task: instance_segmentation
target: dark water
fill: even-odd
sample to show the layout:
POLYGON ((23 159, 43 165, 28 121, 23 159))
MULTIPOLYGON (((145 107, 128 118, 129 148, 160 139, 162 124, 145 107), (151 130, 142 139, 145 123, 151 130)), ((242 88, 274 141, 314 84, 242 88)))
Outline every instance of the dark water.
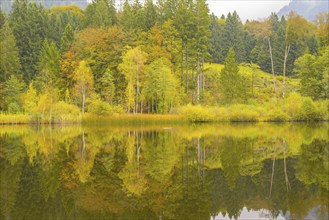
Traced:
POLYGON ((88 127, 76 126, 33 127, 17 126, 0 127, 0 219, 128 219, 227 219, 231 218, 248 219, 328 219, 329 165, 329 147, 328 124, 222 124, 216 125, 121 127, 109 126, 88 127))

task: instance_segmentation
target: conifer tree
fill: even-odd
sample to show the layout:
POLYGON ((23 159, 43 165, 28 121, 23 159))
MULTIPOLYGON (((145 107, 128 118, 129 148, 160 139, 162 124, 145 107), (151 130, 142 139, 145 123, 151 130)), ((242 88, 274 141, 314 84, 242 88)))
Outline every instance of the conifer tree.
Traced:
POLYGON ((60 48, 61 52, 67 51, 70 47, 73 42, 74 38, 74 32, 70 24, 68 24, 65 29, 62 35, 61 40, 61 44, 60 48))
POLYGON ((244 62, 246 59, 246 54, 244 40, 244 31, 242 23, 236 11, 233 14, 229 13, 226 20, 224 29, 223 34, 223 40, 224 42, 222 50, 223 50, 223 54, 228 54, 229 48, 233 48, 236 55, 236 59, 238 63, 244 62))
POLYGON ((37 72, 38 61, 40 56, 39 56, 45 36, 46 36, 47 25, 46 24, 47 20, 46 16, 47 16, 46 12, 42 6, 38 6, 34 3, 30 3, 26 0, 16 0, 13 5, 13 9, 9 17, 9 22, 16 40, 17 44, 19 50, 20 62, 22 66, 23 78, 27 83, 34 77, 37 72))
POLYGON ((21 69, 21 66, 19 58, 19 54, 18 49, 16 45, 16 41, 14 36, 11 31, 11 30, 7 21, 5 19, 4 23, 0 29, 0 81, 3 82, 7 80, 8 80, 11 75, 14 75, 19 78, 21 77, 20 73, 21 69))
POLYGON ((239 74, 239 70, 237 62, 236 62, 233 48, 230 48, 230 49, 226 58, 225 63, 225 67, 221 70, 219 81, 220 79, 220 85, 221 99, 224 104, 229 104, 242 102, 244 98, 243 93, 244 89, 243 87, 243 83, 241 75, 239 74))
POLYGON ((43 44, 42 51, 41 49, 38 65, 38 69, 39 75, 38 73, 36 84, 38 89, 42 90, 46 90, 48 88, 59 88, 60 86, 60 59, 61 59, 59 51, 58 51, 54 42, 48 43, 48 40, 46 39, 43 44))

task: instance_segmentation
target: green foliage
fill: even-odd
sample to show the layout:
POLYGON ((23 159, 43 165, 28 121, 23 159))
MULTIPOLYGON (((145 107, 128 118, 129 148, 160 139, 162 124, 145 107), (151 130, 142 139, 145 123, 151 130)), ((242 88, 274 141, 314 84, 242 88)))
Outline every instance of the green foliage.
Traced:
POLYGON ((328 50, 324 56, 317 57, 313 55, 309 54, 305 54, 297 59, 295 62, 295 71, 299 74, 300 80, 300 91, 302 95, 310 97, 315 100, 321 98, 326 98, 326 93, 325 88, 328 83, 324 81, 325 75, 327 70, 326 69, 329 63, 328 58, 328 50))
POLYGON ((279 109, 271 109, 273 110, 268 110, 269 112, 267 114, 266 121, 275 122, 282 122, 289 121, 290 117, 286 113, 279 109))
POLYGON ((112 104, 113 99, 115 94, 115 90, 114 79, 112 71, 109 69, 107 69, 103 76, 99 79, 100 86, 102 89, 99 93, 102 98, 107 102, 112 104))
POLYGON ((94 98, 89 102, 88 107, 88 112, 93 114, 102 116, 111 115, 114 113, 111 105, 103 101, 98 98, 94 98))
POLYGON ((319 119, 319 116, 316 108, 314 104, 314 103, 311 98, 307 97, 308 98, 305 98, 297 114, 296 120, 310 121, 314 121, 319 119))
POLYGON ((61 37, 61 41, 60 50, 63 52, 68 50, 73 42, 74 38, 74 32, 70 24, 68 24, 65 28, 65 29, 61 37))
POLYGON ((315 102, 315 105, 319 115, 319 118, 323 120, 329 121, 329 100, 328 99, 324 100, 315 102))
POLYGON ((9 102, 8 109, 8 113, 13 114, 21 112, 21 110, 20 105, 16 102, 11 102, 10 104, 9 102))
POLYGON ((39 57, 43 42, 46 36, 47 28, 46 24, 47 20, 46 10, 41 6, 34 3, 30 3, 26 0, 16 0, 13 5, 13 9, 9 17, 9 22, 16 40, 17 45, 19 50, 20 62, 22 69, 23 74, 22 75, 26 83, 29 83, 30 80, 34 78, 35 74, 37 73, 39 57))
POLYGON ((43 44, 42 51, 41 49, 38 65, 38 69, 39 73, 37 77, 36 84, 38 89, 43 91, 50 87, 55 88, 59 88, 60 86, 60 54, 54 42, 48 43, 48 40, 46 39, 43 44))
POLYGON ((292 120, 296 119, 298 114, 299 110, 300 109, 303 102, 303 97, 298 93, 290 93, 288 97, 284 100, 284 102, 282 106, 283 111, 289 115, 292 120))
POLYGON ((9 108, 9 106, 11 103, 15 103, 15 107, 16 105, 20 106, 21 101, 20 96, 22 93, 25 86, 24 82, 23 82, 15 76, 13 75, 11 75, 9 79, 5 82, 5 92, 7 108, 9 108))
POLYGON ((112 25, 116 23, 117 17, 116 19, 115 1, 113 0, 108 0, 110 1, 104 0, 97 0, 99 1, 94 1, 90 4, 89 4, 85 10, 84 25, 84 27, 93 26, 104 27, 104 28, 112 25))
POLYGON ((179 96, 178 92, 180 91, 178 81, 171 71, 170 66, 170 61, 163 58, 159 58, 161 59, 156 60, 149 65, 146 70, 146 77, 143 90, 143 93, 146 100, 151 107, 150 111, 153 112, 155 108, 157 113, 169 113, 170 109, 176 106, 179 102, 179 96))
POLYGON ((225 23, 224 29, 222 34, 223 40, 223 44, 222 53, 224 56, 229 53, 229 51, 232 47, 236 55, 236 59, 238 63, 245 61, 246 61, 246 53, 244 41, 244 32, 242 23, 236 11, 235 11, 231 14, 230 12, 227 16, 225 23))

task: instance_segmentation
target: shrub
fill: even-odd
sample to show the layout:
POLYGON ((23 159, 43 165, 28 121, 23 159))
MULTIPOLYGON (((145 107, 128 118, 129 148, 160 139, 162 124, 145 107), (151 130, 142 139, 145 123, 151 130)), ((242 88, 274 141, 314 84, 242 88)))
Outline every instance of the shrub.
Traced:
POLYGON ((320 119, 319 114, 314 104, 314 103, 311 98, 307 97, 308 98, 305 98, 296 116, 296 120, 305 121, 312 121, 320 119))
POLYGON ((258 110, 257 110, 255 106, 252 106, 240 104, 236 104, 229 107, 229 115, 228 117, 229 121, 234 122, 254 122, 259 121, 260 114, 258 110))
POLYGON ((198 105, 193 106, 190 104, 186 105, 188 106, 181 107, 180 111, 179 111, 181 115, 183 115, 188 121, 193 122, 206 122, 215 121, 215 113, 212 109, 198 105))
POLYGON ((266 119, 266 121, 276 122, 280 122, 289 121, 290 118, 288 114, 284 113, 282 110, 278 109, 273 109, 275 110, 270 111, 267 116, 266 119))
POLYGON ((287 114, 293 119, 296 119, 298 113, 300 108, 301 108, 302 103, 304 98, 298 93, 292 92, 294 93, 290 93, 287 98, 284 102, 283 107, 283 111, 287 114))
POLYGON ((80 122, 81 118, 81 116, 79 108, 77 106, 63 102, 64 101, 59 101, 54 105, 53 112, 53 122, 58 123, 65 123, 80 122))
POLYGON ((107 115, 111 115, 113 114, 113 110, 110 104, 107 103, 100 100, 101 99, 96 99, 91 101, 88 107, 88 112, 91 113, 98 115, 102 115, 103 116, 107 115))
POLYGON ((315 102, 315 106, 318 113, 319 119, 325 120, 329 120, 329 101, 328 99, 326 100, 315 102))
POLYGON ((20 108, 19 104, 16 102, 11 102, 8 106, 8 113, 13 114, 20 112, 21 109, 20 108))

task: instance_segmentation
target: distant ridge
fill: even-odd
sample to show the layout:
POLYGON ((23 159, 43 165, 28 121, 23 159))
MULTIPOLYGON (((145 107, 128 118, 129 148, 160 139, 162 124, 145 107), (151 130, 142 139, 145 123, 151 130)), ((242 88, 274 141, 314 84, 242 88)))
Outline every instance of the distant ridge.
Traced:
MULTIPOLYGON (((87 0, 28 0, 28 2, 35 2, 43 5, 44 7, 49 8, 56 6, 75 5, 81 8, 81 9, 85 9, 86 8, 88 4, 87 0)), ((11 10, 14 0, 0 0, 0 6, 3 11, 8 14, 11 10)))
POLYGON ((279 17, 288 15, 290 11, 294 11, 305 18, 310 21, 314 21, 314 20, 319 13, 324 12, 328 12, 329 10, 329 0, 292 0, 289 4, 289 5, 283 7, 278 13, 279 17))

